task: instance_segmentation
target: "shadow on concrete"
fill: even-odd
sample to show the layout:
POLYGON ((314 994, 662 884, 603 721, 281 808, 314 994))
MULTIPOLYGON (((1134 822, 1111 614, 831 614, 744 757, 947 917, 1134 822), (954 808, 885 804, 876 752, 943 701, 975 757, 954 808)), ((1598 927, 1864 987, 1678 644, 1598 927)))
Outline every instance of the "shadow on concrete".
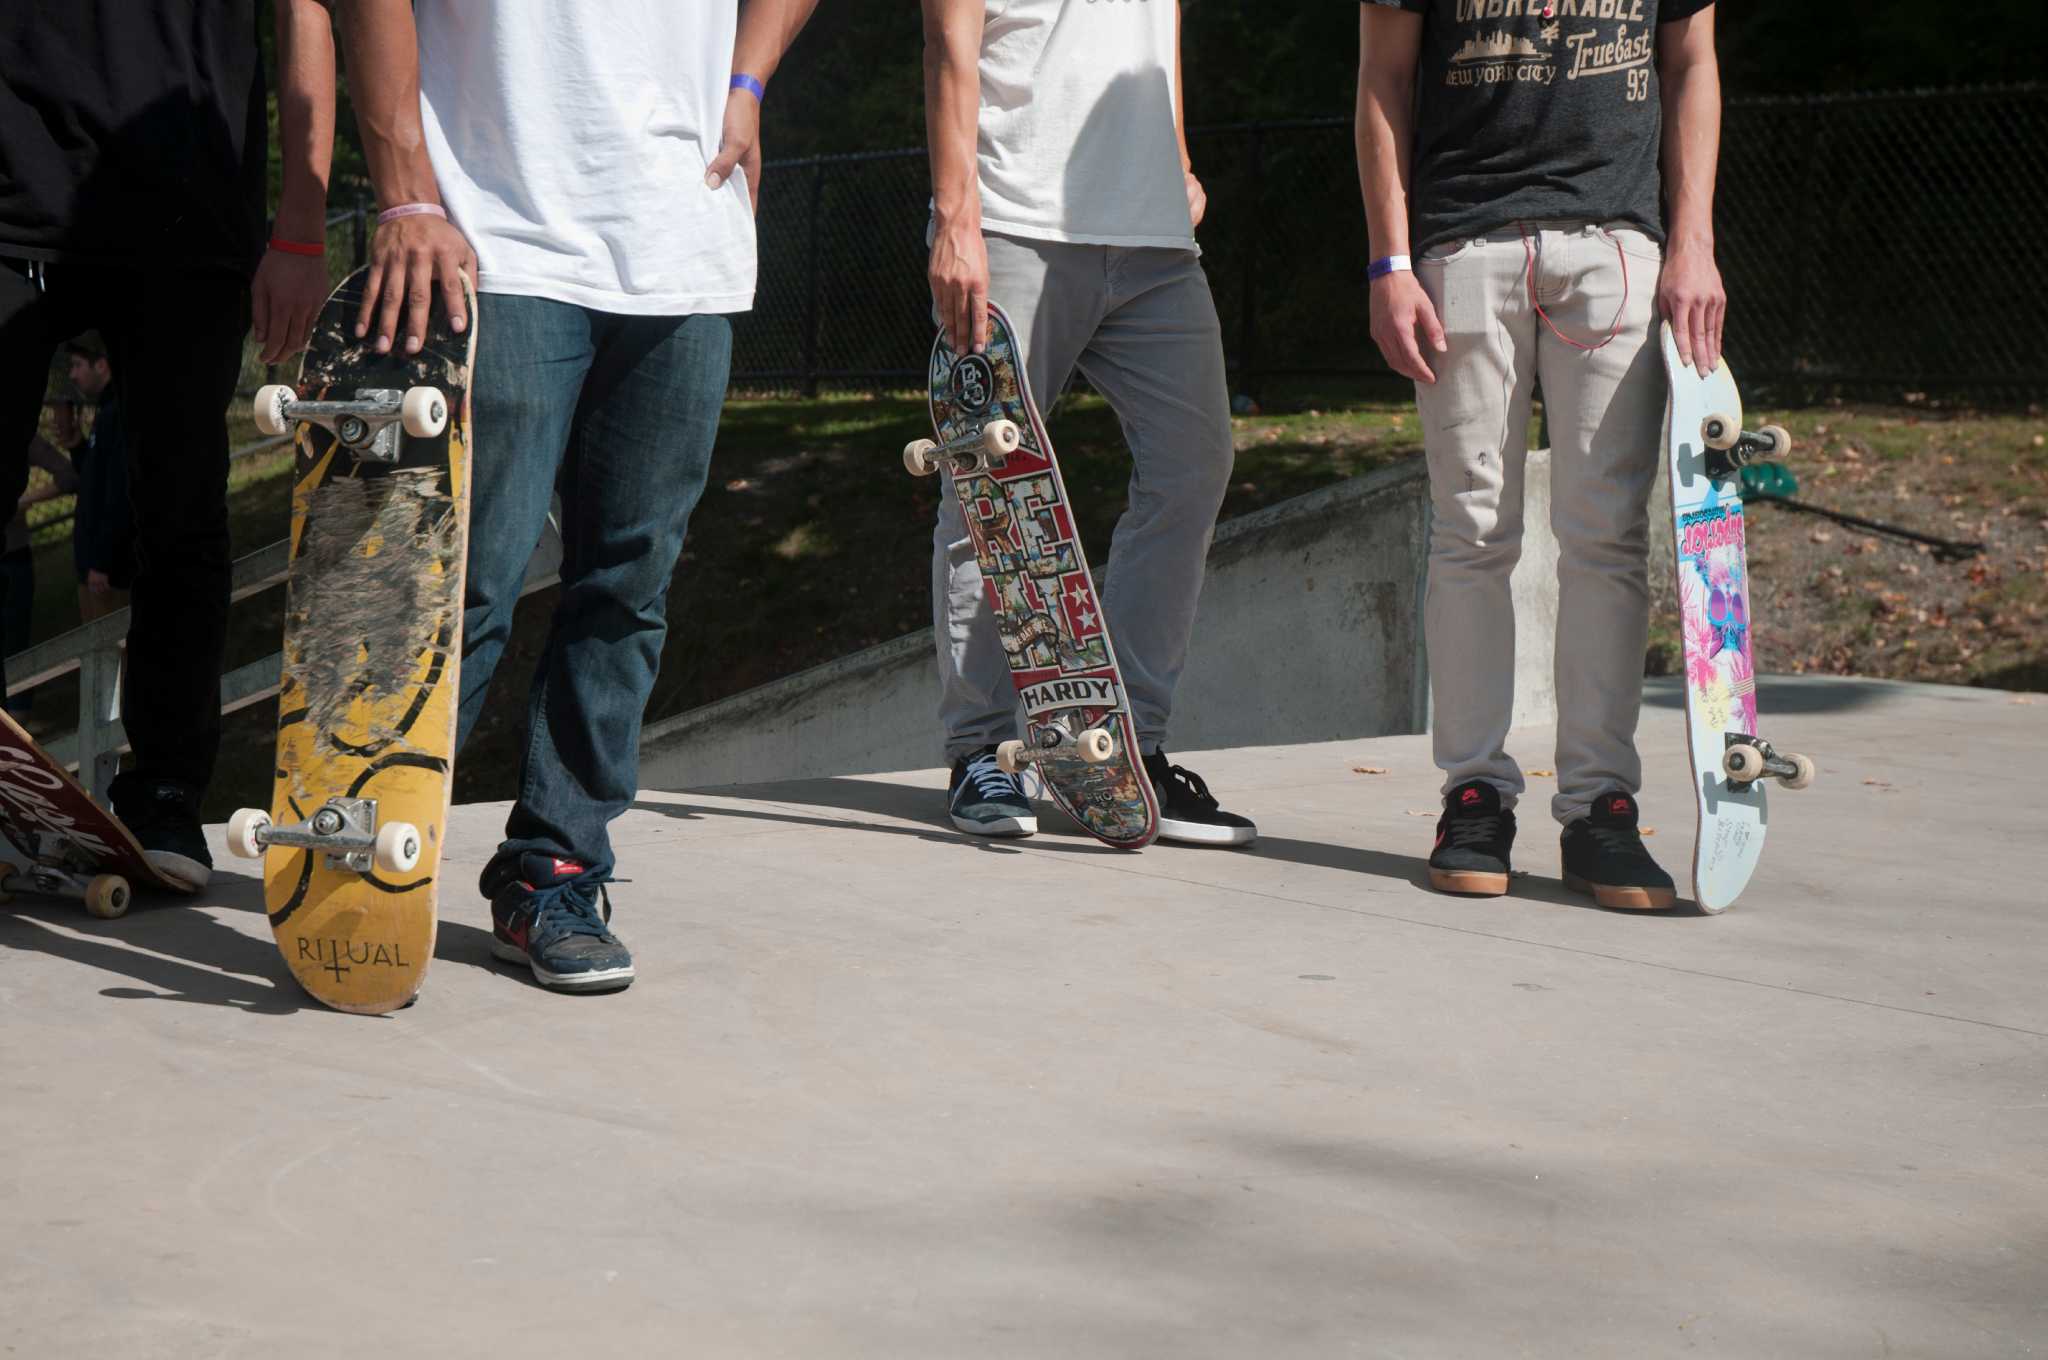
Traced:
MULTIPOLYGON (((257 1014, 280 1015, 305 1010, 327 1012, 296 984, 266 927, 255 936, 213 914, 220 911, 264 913, 262 880, 238 875, 217 875, 199 899, 139 891, 131 912, 116 920, 95 919, 76 902, 20 896, 0 910, 0 947, 42 954, 124 977, 140 985, 103 987, 100 995, 119 1000, 167 1000, 232 1007, 257 1014)), ((489 953, 490 932, 442 919, 433 958, 498 971, 489 953)))
MULTIPOLYGON (((1038 800, 1040 832, 1029 838, 997 838, 966 835, 943 820, 943 792, 924 786, 843 777, 799 780, 691 791, 721 798, 820 807, 926 824, 922 827, 797 816, 758 809, 711 808, 690 804, 636 802, 635 809, 681 818, 733 816, 780 823, 841 829, 854 828, 997 853, 1022 853, 1024 849, 1120 857, 1130 853, 1099 843, 1050 800, 1038 800)), ((1248 856, 1422 883, 1427 863, 1422 859, 1360 848, 1262 835, 1252 846, 1243 848, 1199 847, 1156 843, 1146 851, 1248 856)))
POLYGON ((1251 846, 1239 849, 1170 846, 1172 850, 1203 854, 1236 855, 1395 880, 1421 887, 1427 887, 1427 863, 1426 858, 1372 849, 1356 845, 1304 841, 1262 833, 1251 846))
MULTIPOLYGON (((1781 676, 1759 678, 1758 707, 1763 720, 1775 714, 1808 715, 1849 712, 1900 698, 1903 688, 1899 683, 1865 678, 1816 676, 1781 676)), ((1662 676, 1645 679, 1642 704, 1649 708, 1681 710, 1684 704, 1683 680, 1677 676, 1662 676)), ((1917 685, 1912 687, 1915 698, 1935 698, 1958 702, 1974 701, 1968 693, 1944 693, 1945 687, 1917 685)))
POLYGON ((1097 843, 1052 804, 1040 803, 1040 834, 1027 838, 1001 838, 966 835, 944 821, 944 790, 880 781, 841 777, 678 791, 677 796, 695 794, 754 803, 820 807, 892 820, 863 822, 844 818, 811 817, 759 808, 710 807, 696 804, 637 801, 632 809, 687 820, 733 817, 793 826, 811 826, 835 830, 853 829, 999 853, 1021 853, 1025 844, 1035 850, 1116 855, 1126 853, 1097 843))
POLYGON ((270 938, 251 935, 212 914, 216 910, 262 913, 262 883, 254 878, 217 877, 199 900, 140 893, 127 916, 107 922, 90 916, 75 902, 18 897, 0 913, 0 947, 44 954, 126 978, 141 985, 102 988, 102 996, 126 1000, 170 1000, 231 1007, 259 1014, 285 1014, 317 1006, 299 988, 270 938))

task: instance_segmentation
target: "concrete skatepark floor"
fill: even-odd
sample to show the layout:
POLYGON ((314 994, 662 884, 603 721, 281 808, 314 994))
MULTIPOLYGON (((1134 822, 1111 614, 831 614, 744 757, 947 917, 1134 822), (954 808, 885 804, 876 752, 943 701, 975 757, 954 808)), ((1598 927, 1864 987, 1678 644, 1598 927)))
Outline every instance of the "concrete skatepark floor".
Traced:
MULTIPOLYGON (((1540 777, 1523 809, 1517 892, 1503 900, 1445 899, 1419 887, 1437 781, 1421 736, 1215 752, 1190 761, 1264 832, 1256 852, 1111 851, 1059 828, 1024 843, 970 843, 944 825, 934 772, 645 795, 619 826, 618 928, 639 955, 641 982, 613 998, 554 997, 488 960, 488 909, 469 891, 503 807, 456 810, 438 959, 417 1006, 379 1021, 325 1012, 295 991, 269 939, 251 866, 228 860, 198 905, 145 905, 118 923, 23 899, 0 911, 0 1292, 5 1353, 175 1356, 620 1353, 827 1356, 2020 1356, 2048 1349, 2048 835, 2048 704, 1996 692, 1818 679, 1765 685, 1773 737, 1820 762, 1813 790, 1773 796, 1771 846, 1749 894, 1726 916, 1604 914, 1561 887, 1540 777)), ((1691 826, 1672 690, 1653 686, 1643 717, 1651 846, 1675 872, 1689 860, 1691 826)), ((1525 768, 1551 765, 1547 731, 1514 739, 1525 768)))

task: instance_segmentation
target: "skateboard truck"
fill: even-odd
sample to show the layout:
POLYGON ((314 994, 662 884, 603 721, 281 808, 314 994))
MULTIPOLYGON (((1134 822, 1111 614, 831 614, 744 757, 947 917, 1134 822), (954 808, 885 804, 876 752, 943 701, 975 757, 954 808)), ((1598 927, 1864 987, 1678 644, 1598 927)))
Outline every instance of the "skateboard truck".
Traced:
POLYGON ((1055 726, 1039 729, 1035 745, 1013 739, 998 744, 995 754, 998 767, 1008 774, 1018 774, 1025 765, 1058 754, 1077 755, 1086 764, 1102 764, 1115 754, 1115 739, 1107 728, 1094 728, 1074 736, 1055 726))
POLYGON ((431 438, 443 432, 448 422, 447 402, 440 390, 430 387, 358 389, 353 400, 300 400, 291 386, 273 383, 259 388, 253 402, 254 423, 264 435, 287 435, 296 421, 309 421, 326 427, 357 459, 395 464, 400 458, 399 431, 419 439, 431 438))
POLYGON ((1805 789, 1815 777, 1815 768, 1810 758, 1800 754, 1781 755, 1768 742, 1746 734, 1730 732, 1725 734, 1726 747, 1722 759, 1722 768, 1732 790, 1745 790, 1763 777, 1777 777, 1788 790, 1805 789))
POLYGON ((63 837, 45 831, 39 832, 36 853, 29 864, 20 866, 0 862, 0 900, 15 892, 81 899, 90 915, 103 919, 115 919, 126 913, 133 897, 127 879, 117 873, 85 874, 66 867, 67 843, 63 837))
POLYGON ((956 474, 966 474, 1002 466, 1007 456, 1021 446, 1021 431, 1016 423, 1007 419, 989 421, 980 431, 942 443, 927 439, 916 440, 905 446, 902 456, 906 469, 916 476, 929 476, 944 466, 956 474))
POLYGON ((235 812, 227 822, 226 839, 229 851, 241 858, 260 858, 267 847, 282 846, 325 851, 327 868, 367 874, 374 870, 389 873, 404 873, 416 867, 422 850, 419 830, 409 822, 394 821, 378 826, 376 799, 333 797, 301 825, 275 827, 268 812, 248 807, 235 812))
POLYGON ((1701 438, 1709 451, 1706 461, 1708 476, 1716 478, 1728 477, 1749 464, 1780 458, 1790 451, 1793 441, 1788 432, 1781 426, 1773 424, 1754 432, 1742 430, 1738 419, 1722 413, 1713 413, 1702 419, 1701 438))

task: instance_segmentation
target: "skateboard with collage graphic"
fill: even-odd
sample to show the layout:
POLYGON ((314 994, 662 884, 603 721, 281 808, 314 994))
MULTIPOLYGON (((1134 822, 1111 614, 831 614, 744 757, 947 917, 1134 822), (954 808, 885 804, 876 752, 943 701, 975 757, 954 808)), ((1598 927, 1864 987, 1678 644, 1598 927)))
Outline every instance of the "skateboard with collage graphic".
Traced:
POLYGON ((936 440, 916 440, 904 448, 905 466, 915 475, 942 472, 964 515, 1024 717, 1023 738, 999 745, 996 760, 1008 772, 1035 767, 1052 799, 1094 837, 1115 848, 1141 849, 1158 834, 1159 805, 1141 764, 1135 727, 1100 602, 1052 446, 1032 397, 1015 333, 999 306, 988 304, 988 342, 982 353, 957 353, 940 333, 930 354, 929 403, 936 440))

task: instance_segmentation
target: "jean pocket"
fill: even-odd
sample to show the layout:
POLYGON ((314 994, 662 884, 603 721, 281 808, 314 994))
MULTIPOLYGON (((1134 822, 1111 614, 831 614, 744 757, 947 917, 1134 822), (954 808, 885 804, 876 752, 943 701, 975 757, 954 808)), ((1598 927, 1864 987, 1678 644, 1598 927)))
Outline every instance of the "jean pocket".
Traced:
POLYGON ((1416 264, 1444 265, 1461 258, 1471 252, 1479 242, 1479 237, 1437 243, 1428 249, 1416 260, 1416 264))
POLYGON ((1659 243, 1640 229, 1624 223, 1617 222, 1603 225, 1596 228, 1602 240, 1618 248, 1626 255, 1648 262, 1662 263, 1662 251, 1659 243))

